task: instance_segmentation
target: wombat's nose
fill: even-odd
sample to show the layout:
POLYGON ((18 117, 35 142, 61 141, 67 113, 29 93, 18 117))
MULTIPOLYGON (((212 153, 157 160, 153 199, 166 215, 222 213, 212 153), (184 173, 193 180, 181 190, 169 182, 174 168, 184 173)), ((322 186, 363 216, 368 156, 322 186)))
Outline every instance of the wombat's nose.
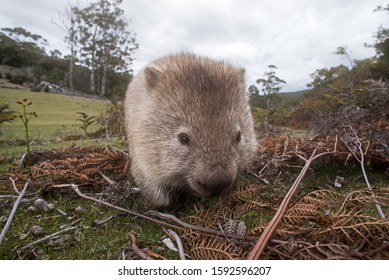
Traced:
POLYGON ((232 183, 233 180, 231 176, 228 172, 221 168, 217 168, 206 180, 207 181, 200 183, 207 189, 214 194, 220 193, 229 188, 232 183))

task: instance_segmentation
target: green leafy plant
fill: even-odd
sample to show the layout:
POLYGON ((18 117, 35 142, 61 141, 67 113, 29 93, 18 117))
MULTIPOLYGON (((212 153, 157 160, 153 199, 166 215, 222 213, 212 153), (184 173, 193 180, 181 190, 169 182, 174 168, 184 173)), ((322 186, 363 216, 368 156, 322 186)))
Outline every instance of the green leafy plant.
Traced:
POLYGON ((112 103, 103 114, 100 115, 97 121, 101 124, 101 129, 106 132, 105 133, 107 139, 111 136, 120 136, 124 135, 124 107, 123 102, 119 102, 115 103, 112 103))
MULTIPOLYGON (((0 104, 0 129, 5 122, 9 122, 13 121, 15 117, 14 112, 14 110, 10 109, 9 104, 0 104)), ((1 132, 0 130, 0 134, 1 136, 1 132)))
POLYGON ((31 101, 27 101, 29 100, 25 98, 21 101, 17 101, 18 104, 22 106, 23 110, 23 113, 17 116, 17 115, 14 117, 19 117, 22 121, 24 125, 25 129, 26 147, 26 151, 27 153, 26 158, 26 165, 30 164, 29 163, 30 151, 30 142, 28 124, 32 117, 37 117, 37 116, 36 112, 27 112, 26 107, 31 105, 32 103, 31 101))
POLYGON ((81 124, 79 126, 84 132, 86 138, 88 134, 87 131, 88 127, 95 122, 96 122, 96 117, 94 116, 89 116, 87 113, 83 112, 76 112, 79 116, 79 118, 77 118, 77 122, 78 120, 81 124))

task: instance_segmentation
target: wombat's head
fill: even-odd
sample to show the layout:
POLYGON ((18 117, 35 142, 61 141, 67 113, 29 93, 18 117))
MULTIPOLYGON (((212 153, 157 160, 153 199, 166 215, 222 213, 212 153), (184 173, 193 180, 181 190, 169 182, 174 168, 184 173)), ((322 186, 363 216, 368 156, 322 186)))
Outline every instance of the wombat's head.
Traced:
POLYGON ((238 171, 244 170, 250 163, 255 153, 256 143, 252 120, 245 91, 244 69, 235 67, 227 63, 188 55, 183 55, 168 58, 160 62, 156 62, 144 70, 144 74, 147 90, 157 106, 155 112, 150 118, 149 128, 154 148, 159 151, 156 160, 161 172, 166 176, 165 181, 176 187, 188 186, 202 196, 208 196, 226 191, 232 186, 238 171))

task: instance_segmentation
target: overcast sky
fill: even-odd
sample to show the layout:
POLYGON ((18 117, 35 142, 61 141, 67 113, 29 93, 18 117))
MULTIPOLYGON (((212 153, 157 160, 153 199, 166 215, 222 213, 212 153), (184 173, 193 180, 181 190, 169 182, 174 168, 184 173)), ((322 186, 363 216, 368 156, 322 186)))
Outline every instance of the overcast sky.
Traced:
MULTIPOLYGON (((347 60, 332 54, 338 46, 347 46, 353 60, 374 56, 374 49, 364 47, 364 43, 372 43, 374 34, 380 25, 389 27, 388 12, 372 12, 379 5, 386 5, 385 0, 214 0, 181 1, 177 0, 124 0, 121 6, 127 16, 131 21, 130 27, 137 35, 136 39, 140 47, 134 55, 135 61, 133 67, 135 73, 155 58, 171 53, 182 51, 189 51, 215 58, 221 58, 246 68, 247 85, 254 84, 256 79, 263 76, 269 64, 277 65, 277 75, 286 81, 283 91, 303 90, 311 80, 309 75, 317 69, 336 66, 342 63, 348 65, 347 60)), ((49 41, 49 49, 58 49, 64 54, 69 54, 63 40, 65 34, 52 21, 59 22, 58 14, 64 11, 67 4, 75 5, 76 0, 1 0, 0 13, 0 27, 22 27, 33 33, 41 35, 49 41)), ((79 6, 84 7, 92 0, 78 0, 79 6)))

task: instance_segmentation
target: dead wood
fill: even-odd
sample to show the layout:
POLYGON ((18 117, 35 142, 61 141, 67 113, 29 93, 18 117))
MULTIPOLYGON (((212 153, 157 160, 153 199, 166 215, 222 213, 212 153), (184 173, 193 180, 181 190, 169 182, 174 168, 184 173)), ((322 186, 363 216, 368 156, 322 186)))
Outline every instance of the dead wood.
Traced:
POLYGON ((20 192, 18 192, 16 187, 15 185, 15 181, 11 179, 13 186, 15 190, 18 194, 18 196, 14 204, 11 212, 3 229, 0 235, 0 247, 1 245, 3 240, 7 231, 8 231, 9 227, 10 226, 14 216, 22 198, 23 198, 28 186, 30 183, 30 179, 28 179, 24 186, 22 191, 20 192))

